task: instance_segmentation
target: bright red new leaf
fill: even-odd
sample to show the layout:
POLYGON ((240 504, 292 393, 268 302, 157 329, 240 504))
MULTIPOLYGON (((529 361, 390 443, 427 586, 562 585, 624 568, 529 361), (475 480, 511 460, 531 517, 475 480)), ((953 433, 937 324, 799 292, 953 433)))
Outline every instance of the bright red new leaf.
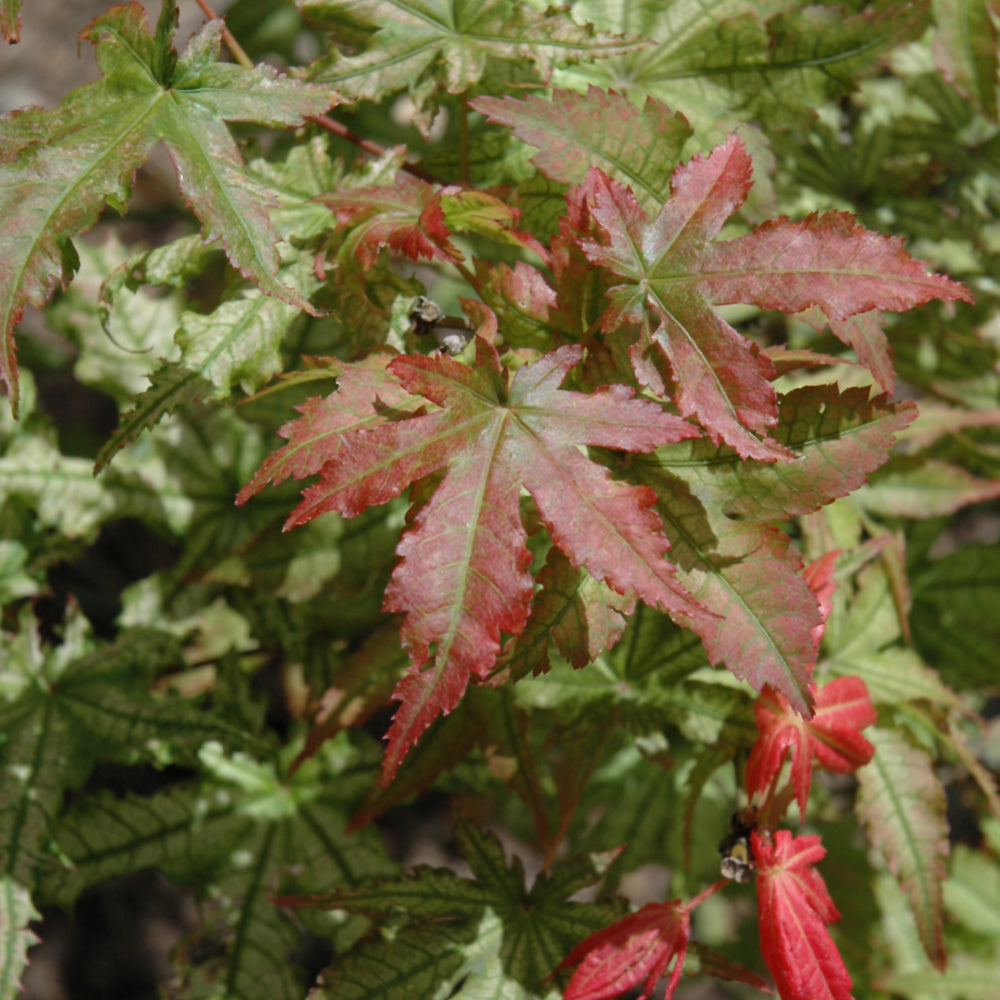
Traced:
POLYGON ((792 780, 801 816, 805 816, 811 781, 812 763, 814 756, 822 768, 839 773, 849 773, 869 762, 874 752, 872 744, 860 734, 860 730, 876 721, 876 713, 863 680, 854 676, 835 679, 816 693, 814 717, 808 721, 792 710, 786 697, 769 686, 764 688, 754 704, 755 721, 760 735, 751 752, 746 771, 746 788, 748 796, 763 795, 781 770, 787 750, 792 754, 792 780))
POLYGON ((663 903, 649 903, 634 913, 592 935, 576 947, 558 967, 563 968, 579 963, 564 994, 564 1000, 609 1000, 642 983, 643 992, 639 1000, 646 1000, 673 958, 674 962, 664 996, 666 1000, 671 998, 681 975, 689 937, 690 919, 689 909, 678 900, 663 903))
POLYGON ((308 489, 286 526, 296 526, 334 509, 347 517, 399 495, 407 486, 440 471, 444 476, 417 510, 397 549, 400 559, 386 591, 385 610, 405 613, 402 635, 413 665, 393 694, 402 702, 390 732, 383 776, 389 782, 406 752, 434 719, 458 704, 470 676, 485 678, 496 662, 502 632, 517 635, 524 629, 534 589, 519 507, 522 487, 530 493, 554 542, 572 561, 621 594, 632 593, 689 626, 711 616, 680 585, 664 556, 668 548, 651 489, 618 482, 580 451, 581 444, 643 452, 697 435, 695 427, 619 385, 587 395, 558 388, 583 355, 582 347, 564 347, 519 370, 510 383, 494 348, 478 336, 476 368, 468 368, 446 356, 399 356, 380 368, 377 363, 349 366, 341 378, 341 391, 324 401, 306 403, 303 418, 282 429, 291 442, 269 459, 239 497, 242 502, 269 481, 321 471, 322 481, 308 489))
POLYGON ((603 231, 598 239, 582 232, 580 244, 591 261, 626 280, 612 290, 603 326, 610 331, 629 321, 641 329, 631 357, 638 380, 659 392, 666 388, 649 353, 658 350, 670 365, 675 401, 683 416, 696 416, 714 441, 727 443, 743 457, 774 461, 793 457, 789 451, 765 436, 778 418, 771 363, 756 346, 734 330, 712 306, 742 302, 793 313, 814 307, 836 323, 877 309, 906 310, 935 298, 972 300, 965 287, 945 277, 928 274, 924 264, 905 253, 900 239, 866 231, 847 213, 832 212, 795 222, 783 217, 766 222, 750 234, 729 241, 714 242, 724 223, 742 205, 751 187, 752 162, 741 140, 734 136, 706 156, 696 156, 673 172, 670 198, 651 221, 629 189, 592 168, 582 187, 592 215, 603 231))
POLYGON ((813 867, 826 853, 817 835, 793 838, 789 830, 777 830, 771 840, 754 832, 751 841, 757 868, 758 913, 761 951, 776 984, 781 1000, 850 1000, 851 980, 826 925, 840 918, 822 878, 813 867))

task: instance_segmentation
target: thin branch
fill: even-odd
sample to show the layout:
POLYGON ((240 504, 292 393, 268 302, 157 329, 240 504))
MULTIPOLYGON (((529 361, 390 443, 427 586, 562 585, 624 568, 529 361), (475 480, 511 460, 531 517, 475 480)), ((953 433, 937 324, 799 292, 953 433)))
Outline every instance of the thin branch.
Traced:
MULTIPOLYGON (((361 136, 341 123, 325 115, 308 116, 308 119, 347 141, 357 146, 364 151, 375 157, 381 157, 388 153, 386 149, 377 143, 361 136)), ((440 179, 423 169, 418 165, 403 161, 401 169, 429 183, 443 183, 440 179)))
MULTIPOLYGON (((253 69, 253 63, 235 38, 224 24, 222 32, 222 37, 227 47, 237 62, 246 69, 253 69)), ((196 0, 196 2, 205 15, 212 20, 222 19, 212 9, 205 0, 196 0)))

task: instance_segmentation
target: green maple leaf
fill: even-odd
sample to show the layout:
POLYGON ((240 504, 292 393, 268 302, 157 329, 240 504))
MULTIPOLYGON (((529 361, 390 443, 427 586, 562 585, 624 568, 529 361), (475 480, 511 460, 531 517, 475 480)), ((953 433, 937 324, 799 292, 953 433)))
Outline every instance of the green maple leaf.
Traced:
POLYGON ((152 796, 94 796, 66 813, 53 830, 61 851, 74 862, 74 869, 49 872, 42 883, 38 898, 67 907, 90 884, 143 868, 156 868, 176 883, 194 886, 200 894, 202 923, 197 934, 174 955, 186 988, 183 995, 245 1000, 266 996, 274 1000, 299 1000, 304 994, 302 973, 294 956, 301 945, 301 924, 342 944, 363 929, 361 921, 315 914, 305 922, 272 904, 272 894, 348 886, 393 871, 374 828, 355 834, 346 833, 346 814, 368 780, 363 755, 343 744, 286 779, 272 761, 261 763, 243 754, 225 755, 218 744, 208 744, 199 752, 202 780, 172 787, 152 796))
POLYGON ((223 22, 210 21, 193 39, 180 59, 169 43, 176 17, 175 0, 166 0, 154 35, 148 31, 143 7, 135 2, 115 8, 91 23, 82 36, 93 42, 103 79, 75 90, 52 112, 29 108, 0 118, 0 217, 6 221, 0 249, 6 266, 0 274, 0 324, 3 338, 0 353, 0 377, 9 387, 14 413, 19 405, 13 330, 28 302, 40 307, 57 284, 66 282, 75 269, 75 254, 68 239, 93 225, 106 203, 122 211, 129 200, 132 178, 158 140, 163 140, 175 165, 182 193, 202 224, 205 241, 220 240, 233 266, 267 293, 302 309, 313 311, 301 294, 278 278, 280 235, 268 216, 273 193, 246 173, 236 145, 223 121, 251 121, 275 127, 300 124, 304 116, 325 111, 333 101, 327 89, 287 79, 265 66, 250 70, 217 62, 223 22))
POLYGON ((700 139, 715 144, 734 128, 756 119, 775 125, 800 123, 825 101, 855 89, 857 77, 878 68, 880 59, 894 45, 917 35, 925 24, 925 13, 917 6, 897 4, 882 12, 867 10, 846 18, 842 10, 821 6, 794 7, 783 0, 682 0, 646 5, 623 4, 616 10, 597 0, 585 0, 574 7, 580 17, 591 18, 599 28, 651 37, 657 44, 589 66, 557 73, 555 81, 579 88, 583 81, 620 87, 625 81, 630 97, 653 96, 686 115, 700 139))
POLYGON ((298 0, 306 16, 337 26, 337 37, 343 40, 345 24, 362 38, 371 33, 369 44, 359 54, 348 56, 335 51, 312 66, 312 79, 334 86, 343 101, 374 100, 407 86, 420 114, 418 122, 426 127, 432 118, 434 95, 439 88, 456 95, 476 85, 484 74, 488 57, 532 62, 543 79, 549 76, 554 65, 634 51, 647 45, 646 41, 599 34, 591 25, 578 25, 562 7, 541 14, 514 0, 459 0, 417 0, 411 3, 396 0, 298 0))
POLYGON ((548 874, 538 876, 529 891, 519 858, 507 863, 499 839, 460 818, 455 829, 457 845, 475 877, 466 879, 449 870, 421 866, 409 875, 326 894, 281 899, 285 905, 344 910, 369 916, 402 915, 405 921, 391 937, 370 939, 335 962, 323 975, 323 985, 312 995, 318 1000, 363 1000, 422 1000, 440 996, 461 997, 501 996, 521 1000, 535 997, 556 998, 560 990, 547 978, 574 944, 622 913, 619 905, 569 902, 573 894, 598 880, 614 854, 572 858, 556 864, 548 874))

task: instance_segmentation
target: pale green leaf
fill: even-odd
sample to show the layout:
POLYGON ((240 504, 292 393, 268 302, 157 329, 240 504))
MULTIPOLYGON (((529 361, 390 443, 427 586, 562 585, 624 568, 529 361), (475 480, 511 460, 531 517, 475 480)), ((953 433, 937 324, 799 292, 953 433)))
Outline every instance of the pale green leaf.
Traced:
POLYGON ((978 477, 960 466, 931 458, 912 456, 898 456, 871 478, 870 483, 860 488, 855 495, 856 502, 872 513, 884 517, 928 518, 952 515, 963 507, 1000 497, 1000 480, 989 480, 978 477))
MULTIPOLYGON (((282 369, 281 345, 291 325, 301 313, 296 307, 252 287, 208 313, 184 312, 180 317, 175 339, 180 356, 149 376, 151 386, 136 398, 131 409, 122 414, 120 425, 102 448, 95 465, 96 472, 102 471, 120 449, 188 402, 227 399, 237 385, 247 393, 253 393, 282 369)), ((290 279, 290 287, 319 286, 311 274, 310 262, 303 257, 294 268, 283 268, 279 273, 284 280, 290 279)))
POLYGON ((994 1000, 1000 975, 1000 960, 966 955, 957 955, 950 959, 946 971, 940 972, 929 970, 918 973, 905 973, 890 977, 884 985, 895 994, 903 994, 907 996, 932 997, 936 1000, 994 1000))
POLYGON ((0 879, 0 996, 6 1000, 22 995, 21 978, 28 961, 27 950, 38 942, 38 937, 29 928, 29 923, 40 918, 32 904, 28 890, 9 875, 5 873, 0 879))
POLYGON ((955 847, 951 860, 949 876, 944 885, 944 902, 950 916, 976 934, 994 940, 1000 937, 1000 866, 986 854, 960 844, 955 847))
POLYGON ((934 967, 943 968, 945 963, 943 932, 943 892, 948 844, 944 789, 926 752, 910 745, 901 734, 883 728, 866 730, 866 737, 877 747, 872 761, 858 772, 859 791, 857 810, 868 832, 869 839, 881 850, 891 871, 899 881, 910 902, 924 948, 934 967))
POLYGON ((417 122, 427 129, 438 88, 457 95, 479 83, 489 57, 534 64, 541 79, 547 79, 553 67, 644 48, 646 41, 607 36, 574 21, 562 7, 538 14, 530 5, 509 0, 426 0, 299 0, 299 6, 307 16, 336 25, 347 23, 375 32, 361 53, 347 56, 335 50, 311 66, 310 78, 333 87, 342 101, 376 100, 406 86, 419 112, 417 122))
POLYGON ((216 67, 222 23, 213 20, 194 38, 185 57, 178 62, 167 37, 174 15, 174 0, 167 0, 155 37, 149 33, 141 4, 118 7, 93 21, 83 36, 94 42, 103 79, 72 92, 56 111, 28 110, 0 118, 0 215, 7 223, 1 250, 7 265, 0 274, 0 323, 3 339, 0 375, 9 386, 14 412, 18 404, 13 328, 28 303, 40 306, 59 282, 66 284, 73 266, 67 238, 91 226, 106 203, 123 210, 130 196, 131 178, 159 139, 164 140, 176 167, 181 190, 202 223, 205 240, 220 240, 234 267, 268 293, 308 310, 308 302, 278 279, 279 235, 268 215, 272 194, 245 173, 238 149, 222 119, 258 122, 276 127, 299 124, 305 115, 324 112, 332 101, 328 90, 281 77, 269 68, 216 67))
POLYGON ((573 5, 578 14, 593 19, 601 29, 641 34, 657 42, 654 47, 555 76, 557 84, 592 82, 616 88, 626 86, 631 96, 652 96, 687 116, 700 140, 714 145, 738 124, 756 118, 772 124, 802 122, 824 101, 853 90, 857 76, 875 70, 891 47, 918 34, 923 22, 921 11, 897 4, 883 14, 867 12, 845 17, 842 10, 817 5, 790 9, 788 3, 757 3, 743 0, 683 0, 639 6, 625 3, 616 9, 594 0, 573 5))

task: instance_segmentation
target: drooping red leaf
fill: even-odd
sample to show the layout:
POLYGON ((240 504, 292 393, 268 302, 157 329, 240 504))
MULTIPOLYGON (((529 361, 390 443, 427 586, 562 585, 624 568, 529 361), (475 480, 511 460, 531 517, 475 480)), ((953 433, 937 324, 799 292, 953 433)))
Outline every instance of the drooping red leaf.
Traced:
POLYGON ((715 442, 726 442, 743 457, 773 461, 792 458, 789 451, 765 437, 778 419, 771 364, 755 346, 726 323, 712 306, 743 302, 794 313, 814 307, 836 323, 876 309, 906 310, 935 298, 972 300, 965 287, 943 276, 928 274, 924 265, 904 252, 901 240, 866 231, 847 213, 832 212, 795 222, 783 217, 765 222, 750 234, 720 243, 714 241, 726 220, 744 202, 751 185, 752 162, 741 140, 735 135, 706 156, 697 156, 674 170, 670 198, 651 221, 630 190, 593 169, 582 186, 592 214, 603 230, 597 239, 583 232, 580 243, 589 260, 626 280, 610 292, 611 303, 603 319, 606 331, 630 322, 642 331, 632 358, 638 380, 655 387, 657 379, 649 364, 649 349, 659 350, 672 370, 675 401, 683 416, 696 416, 715 442))
POLYGON ((793 838, 789 830, 777 830, 772 841, 753 832, 751 839, 757 870, 758 911, 761 952, 776 983, 781 1000, 850 1000, 851 980, 826 925, 840 918, 822 878, 813 867, 826 853, 817 835, 793 838))
POLYGON ((817 649, 825 631, 825 625, 832 609, 832 600, 836 587, 834 576, 839 550, 832 550, 805 566, 802 576, 816 597, 822 622, 813 628, 812 633, 817 649))
POLYGON ((855 676, 836 678, 817 692, 815 714, 811 720, 806 720, 793 710, 784 695, 766 686, 754 704, 755 719, 760 735, 751 752, 746 771, 747 796, 763 795, 782 768, 786 754, 790 749, 792 757, 792 780, 801 816, 805 816, 811 782, 812 762, 814 757, 823 768, 838 773, 850 773, 868 762, 874 753, 874 746, 860 734, 860 730, 876 721, 876 714, 863 681, 855 676))
POLYGON ((303 407, 304 417, 284 429, 291 439, 240 493, 241 501, 270 481, 316 471, 322 453, 321 481, 305 491, 303 501, 287 521, 290 528, 333 509, 348 517, 400 494, 408 485, 438 472, 444 475, 405 531, 398 550, 401 557, 386 592, 385 610, 405 612, 402 635, 413 665, 394 693, 402 701, 390 731, 383 776, 390 781, 402 758, 429 723, 458 704, 470 676, 484 678, 496 662, 502 632, 518 635, 525 625, 533 589, 519 505, 521 487, 530 493, 553 540, 572 562, 620 593, 632 593, 688 624, 711 616, 677 582, 665 555, 668 546, 650 489, 612 480, 607 470, 581 454, 581 444, 644 452, 697 434, 696 428, 618 384, 588 395, 558 388, 584 352, 577 346, 562 348, 519 370, 510 383, 493 346, 477 336, 477 365, 470 369, 448 357, 398 356, 381 369, 352 366, 339 378, 349 391, 303 407))
POLYGON ((666 1000, 671 998, 681 975, 690 931, 689 908, 678 899, 663 903, 649 903, 636 912, 588 937, 564 959, 559 968, 578 965, 564 994, 564 1000, 608 1000, 642 984, 640 1000, 646 1000, 673 958, 674 962, 664 996, 666 1000))

